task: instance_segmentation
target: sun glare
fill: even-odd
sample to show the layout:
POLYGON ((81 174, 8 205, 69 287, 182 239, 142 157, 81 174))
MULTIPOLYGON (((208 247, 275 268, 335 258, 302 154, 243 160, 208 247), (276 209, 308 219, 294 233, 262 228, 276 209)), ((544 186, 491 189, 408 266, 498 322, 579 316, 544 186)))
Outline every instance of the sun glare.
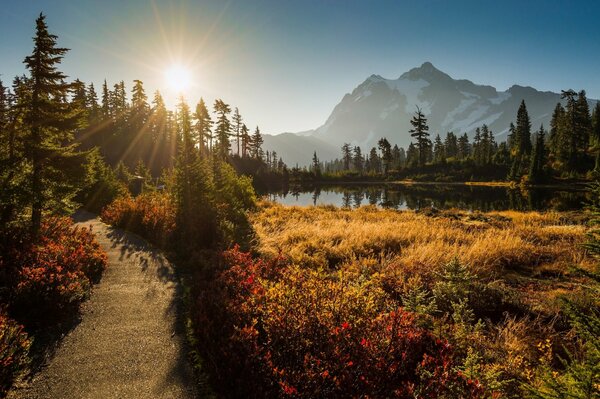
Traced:
POLYGON ((192 83, 192 79, 190 71, 184 67, 180 65, 174 65, 165 71, 165 76, 168 87, 178 92, 182 92, 189 88, 192 83))

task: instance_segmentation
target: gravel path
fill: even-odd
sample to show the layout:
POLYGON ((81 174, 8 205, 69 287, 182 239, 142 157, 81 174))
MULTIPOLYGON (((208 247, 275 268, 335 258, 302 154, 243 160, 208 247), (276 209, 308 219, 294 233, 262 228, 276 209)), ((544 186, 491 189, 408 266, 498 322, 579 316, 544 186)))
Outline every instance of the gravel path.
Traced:
POLYGON ((94 288, 90 299, 83 305, 81 321, 64 339, 54 356, 48 363, 33 379, 29 385, 12 392, 9 398, 103 398, 193 398, 197 396, 192 371, 187 359, 182 321, 178 314, 181 299, 180 288, 171 265, 157 250, 135 235, 107 226, 90 213, 78 212, 75 216, 76 221, 85 226, 91 225, 102 247, 108 253, 108 269, 104 272, 101 282, 94 288))

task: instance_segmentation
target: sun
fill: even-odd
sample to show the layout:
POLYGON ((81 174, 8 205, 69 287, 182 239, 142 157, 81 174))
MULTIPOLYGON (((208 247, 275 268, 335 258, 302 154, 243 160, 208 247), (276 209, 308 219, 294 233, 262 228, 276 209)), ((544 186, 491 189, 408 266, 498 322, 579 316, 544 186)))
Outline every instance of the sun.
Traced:
POLYGON ((192 78, 190 70, 181 65, 173 65, 165 71, 165 76, 168 87, 177 92, 182 92, 189 88, 192 84, 192 78))

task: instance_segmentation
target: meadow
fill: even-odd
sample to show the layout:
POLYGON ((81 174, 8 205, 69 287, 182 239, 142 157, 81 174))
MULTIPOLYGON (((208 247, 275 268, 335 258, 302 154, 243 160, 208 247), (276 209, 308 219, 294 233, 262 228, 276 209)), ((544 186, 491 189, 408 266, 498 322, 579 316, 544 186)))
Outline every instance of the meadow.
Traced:
POLYGON ((233 395, 253 391, 255 395, 305 397, 357 397, 521 397, 544 384, 546 366, 558 366, 558 357, 575 344, 574 336, 560 306, 565 295, 575 302, 597 301, 585 293, 586 278, 573 267, 592 270, 593 262, 580 245, 585 242, 587 227, 581 213, 527 212, 396 211, 367 206, 354 210, 332 207, 287 207, 263 201, 250 217, 255 233, 254 242, 255 257, 235 249, 224 253, 225 270, 199 291, 196 324, 199 337, 219 344, 202 353, 237 383, 233 395), (218 338, 208 325, 218 325, 218 338), (425 359, 435 359, 434 364, 425 365, 425 359), (401 325, 402 333, 391 333, 401 325))

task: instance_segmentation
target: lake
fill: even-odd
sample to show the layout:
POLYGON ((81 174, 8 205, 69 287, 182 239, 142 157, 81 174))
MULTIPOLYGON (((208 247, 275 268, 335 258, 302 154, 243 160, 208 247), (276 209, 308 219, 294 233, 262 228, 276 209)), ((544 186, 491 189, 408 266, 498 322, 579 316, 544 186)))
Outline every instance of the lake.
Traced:
POLYGON ((497 210, 553 210, 562 211, 582 209, 592 199, 583 186, 571 187, 567 186, 527 189, 492 186, 476 186, 460 184, 350 184, 346 185, 323 185, 311 187, 290 187, 286 190, 273 191, 263 194, 265 198, 286 205, 308 206, 315 205, 331 205, 356 208, 365 205, 373 205, 386 208, 415 210, 434 207, 440 209, 456 208, 466 210, 490 211, 497 210))

